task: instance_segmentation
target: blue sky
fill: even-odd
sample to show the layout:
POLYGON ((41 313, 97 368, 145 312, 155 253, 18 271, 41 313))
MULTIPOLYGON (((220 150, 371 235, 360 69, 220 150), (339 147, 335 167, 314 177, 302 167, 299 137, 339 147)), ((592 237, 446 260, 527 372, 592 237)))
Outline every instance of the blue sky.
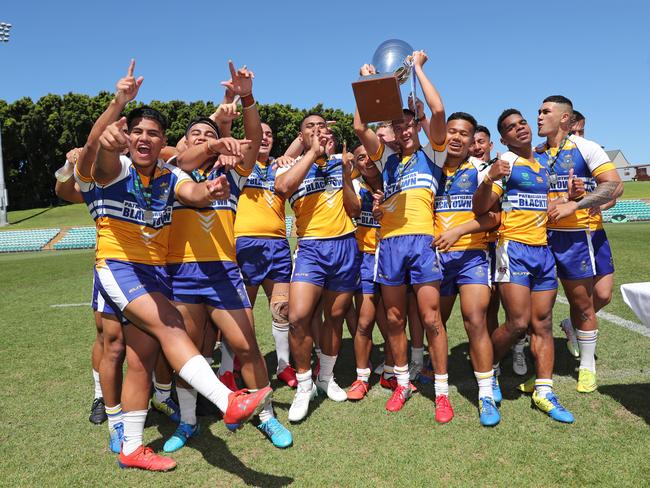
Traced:
POLYGON ((27 95, 35 100, 48 93, 78 92, 93 95, 102 90, 112 90, 116 80, 124 74, 132 56, 137 60, 136 73, 146 76, 138 98, 142 100, 220 100, 222 93, 219 82, 227 77, 227 59, 247 65, 256 73, 255 95, 263 103, 288 103, 304 109, 319 102, 351 112, 355 106, 350 83, 358 78, 358 66, 370 60, 376 47, 385 39, 401 38, 430 55, 425 69, 441 93, 448 113, 460 110, 470 112, 494 133, 497 117, 504 108, 518 107, 534 125, 537 108, 544 97, 553 94, 567 95, 587 118, 587 136, 609 149, 620 148, 632 163, 650 163, 648 144, 650 101, 650 54, 649 3, 641 0, 612 2, 601 1, 489 2, 459 1, 395 2, 382 1, 278 2, 197 2, 145 1, 124 3, 67 1, 5 1, 0 12, 0 21, 12 23, 11 42, 0 44, 0 98, 11 102, 27 95))

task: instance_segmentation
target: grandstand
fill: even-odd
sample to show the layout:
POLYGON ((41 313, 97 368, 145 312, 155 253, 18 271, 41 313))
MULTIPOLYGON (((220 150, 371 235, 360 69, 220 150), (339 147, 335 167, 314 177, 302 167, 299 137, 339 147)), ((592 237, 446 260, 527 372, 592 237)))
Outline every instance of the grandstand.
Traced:
POLYGON ((60 240, 53 244, 52 248, 56 250, 75 249, 94 248, 96 243, 96 229, 92 225, 87 227, 75 227, 68 230, 60 240))
POLYGON ((639 221, 650 221, 650 204, 643 200, 637 199, 632 200, 621 200, 617 202, 615 206, 603 212, 603 221, 617 223, 639 221))
POLYGON ((7 231, 0 233, 0 252, 12 252, 37 251, 41 249, 59 234, 61 228, 51 228, 49 229, 17 230, 13 231, 7 231))

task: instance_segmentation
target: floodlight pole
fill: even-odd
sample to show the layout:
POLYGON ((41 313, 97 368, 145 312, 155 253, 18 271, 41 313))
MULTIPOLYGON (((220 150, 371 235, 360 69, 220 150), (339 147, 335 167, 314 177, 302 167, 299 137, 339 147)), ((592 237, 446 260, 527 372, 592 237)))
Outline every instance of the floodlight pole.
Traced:
POLYGON ((2 122, 0 119, 0 227, 8 225, 7 217, 8 195, 7 190, 5 185, 4 172, 3 160, 2 151, 2 122))
MULTIPOLYGON (((8 225, 7 217, 8 195, 7 189, 5 184, 2 148, 2 120, 0 120, 0 227, 8 225)), ((9 31, 12 25, 2 22, 0 25, 0 41, 5 42, 9 42, 9 31)))

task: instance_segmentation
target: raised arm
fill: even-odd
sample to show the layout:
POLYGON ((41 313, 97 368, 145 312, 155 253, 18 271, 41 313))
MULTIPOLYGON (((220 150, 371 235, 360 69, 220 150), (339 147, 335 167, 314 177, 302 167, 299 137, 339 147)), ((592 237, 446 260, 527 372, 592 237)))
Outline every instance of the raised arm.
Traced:
POLYGON ((135 60, 132 59, 125 77, 117 81, 115 96, 107 108, 100 116, 95 123, 80 154, 76 164, 76 171, 83 178, 88 179, 92 178, 99 182, 106 182, 115 178, 119 172, 119 166, 98 167, 94 166, 100 146, 99 139, 108 126, 117 120, 125 106, 136 97, 144 78, 141 76, 136 79, 134 76, 135 60))
POLYGON ((505 191, 505 188, 501 188, 493 183, 500 181, 504 177, 509 176, 511 171, 510 164, 506 161, 499 159, 491 165, 487 173, 478 187, 473 197, 473 212, 477 217, 487 213, 491 209, 495 207, 501 195, 493 190, 495 187, 500 189, 501 192, 505 191))
POLYGON ((431 118, 429 124, 429 131, 427 135, 432 145, 443 146, 446 140, 446 130, 445 109, 441 98, 437 90, 427 77, 423 70, 423 66, 426 62, 428 58, 424 51, 415 51, 412 56, 413 60, 415 73, 419 81, 427 104, 431 112, 431 118))
POLYGON ((243 168, 247 170, 253 167, 257 158, 262 139, 262 132, 261 123, 256 102, 252 94, 254 73, 246 68, 245 66, 236 71, 232 61, 229 61, 229 67, 231 75, 231 79, 223 82, 222 83, 228 90, 241 98, 245 136, 250 142, 243 150, 243 160, 242 164, 243 168))
POLYGON ((208 180, 201 183, 197 183, 190 181, 183 183, 178 189, 176 195, 180 202, 188 206, 198 208, 202 208, 210 206, 214 200, 224 200, 228 198, 230 194, 230 188, 226 175, 222 175, 213 180, 208 180))
POLYGON ((243 146, 250 143, 249 139, 239 140, 228 137, 218 139, 208 138, 206 142, 188 147, 186 150, 178 154, 176 160, 176 165, 183 170, 189 172, 202 166, 206 161, 210 160, 214 162, 220 154, 230 155, 239 157, 243 157, 243 146))
POLYGON ((289 197, 297 190, 307 174, 309 170, 318 157, 324 153, 325 149, 321 144, 317 131, 314 131, 310 141, 310 146, 303 156, 294 165, 282 172, 276 175, 275 184, 275 191, 285 198, 289 197))
POLYGON ((431 140, 430 127, 431 121, 426 115, 424 108, 424 103, 420 99, 416 97, 416 102, 414 103, 411 95, 409 95, 408 100, 408 106, 411 111, 417 114, 417 121, 421 126, 424 131, 426 136, 428 140, 431 140))
POLYGON ((360 216, 361 212, 361 202, 354 188, 352 176, 354 155, 347 152, 347 146, 345 141, 343 145, 342 160, 343 186, 343 205, 349 217, 356 218, 360 216))
MULTIPOLYGON (((376 155, 380 148, 381 143, 376 133, 361 121, 358 109, 358 107, 355 107, 353 126, 355 132, 360 141, 366 149, 369 156, 376 155)), ((376 74, 375 67, 369 64, 364 64, 360 69, 360 76, 366 76, 376 74)))

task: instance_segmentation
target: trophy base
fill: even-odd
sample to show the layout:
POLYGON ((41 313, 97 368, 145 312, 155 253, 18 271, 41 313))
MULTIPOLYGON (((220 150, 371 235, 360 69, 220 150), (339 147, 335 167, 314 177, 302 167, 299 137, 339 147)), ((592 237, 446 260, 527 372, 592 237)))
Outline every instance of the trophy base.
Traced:
POLYGON ((380 74, 361 77, 358 81, 352 83, 352 86, 361 121, 365 123, 384 121, 401 120, 403 117, 402 99, 397 78, 394 74, 380 74))

